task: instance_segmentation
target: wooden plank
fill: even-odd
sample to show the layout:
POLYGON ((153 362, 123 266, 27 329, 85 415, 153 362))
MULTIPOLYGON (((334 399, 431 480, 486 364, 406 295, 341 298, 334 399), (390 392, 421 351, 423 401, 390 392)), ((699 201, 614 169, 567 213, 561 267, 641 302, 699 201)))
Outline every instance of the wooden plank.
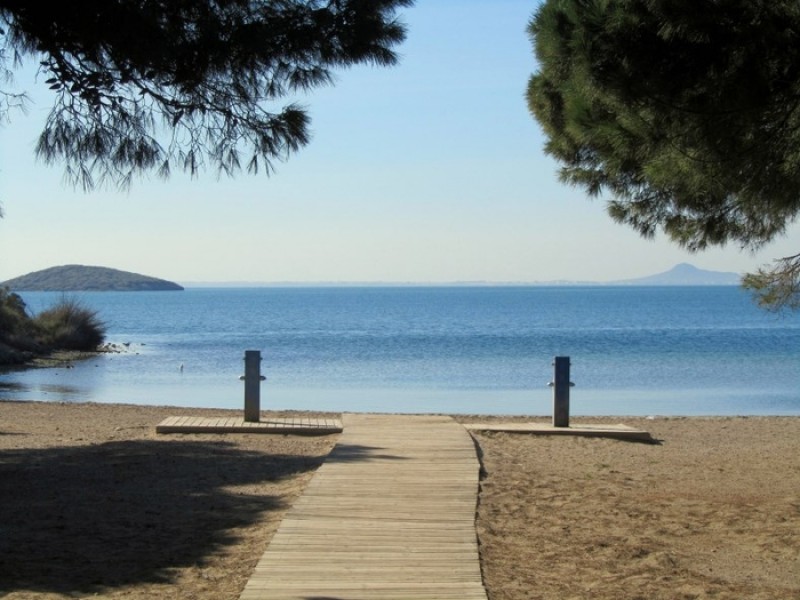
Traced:
POLYGON ((309 420, 307 425, 299 425, 291 419, 260 422, 246 422, 241 418, 232 417, 224 418, 215 418, 184 416, 172 416, 165 419, 156 426, 156 432, 161 434, 176 433, 258 433, 308 435, 326 435, 340 433, 342 429, 341 421, 329 420, 323 425, 309 420))
POLYGON ((623 424, 608 425, 578 424, 572 424, 567 427, 555 427, 551 424, 539 423, 487 423, 483 424, 477 423, 464 425, 469 431, 490 431, 512 433, 524 433, 538 435, 554 435, 588 437, 601 437, 617 439, 649 442, 653 441, 650 433, 644 430, 639 430, 623 424))
POLYGON ((288 511, 239 600, 260 600, 301 598, 396 599, 486 600, 479 564, 477 539, 474 525, 477 497, 479 466, 471 438, 464 429, 447 416, 344 415, 344 433, 303 494, 288 511))

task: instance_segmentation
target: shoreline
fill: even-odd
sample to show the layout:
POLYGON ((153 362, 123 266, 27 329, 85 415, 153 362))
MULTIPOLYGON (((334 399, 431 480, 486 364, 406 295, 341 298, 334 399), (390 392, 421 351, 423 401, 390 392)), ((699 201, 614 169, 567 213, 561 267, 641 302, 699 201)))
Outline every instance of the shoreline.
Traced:
MULTIPOLYGON (((339 410, 322 410, 299 408, 277 408, 265 407, 262 402, 261 413, 263 418, 301 416, 315 416, 333 418, 340 418, 343 413, 401 415, 434 415, 449 416, 461 424, 496 423, 508 422, 513 423, 552 421, 552 415, 543 413, 517 414, 483 413, 474 412, 470 413, 365 410, 361 411, 339 410)), ((147 414, 174 413, 189 413, 193 415, 206 416, 233 417, 245 414, 243 408, 231 408, 208 406, 189 406, 178 404, 145 404, 130 402, 100 402, 92 400, 38 400, 6 398, 0 398, 0 408, 7 405, 25 405, 42 407, 53 406, 107 410, 112 411, 116 409, 133 411, 147 414)), ((713 414, 583 414, 570 414, 570 426, 586 424, 590 421, 600 424, 610 424, 623 420, 634 421, 645 430, 648 423, 663 421, 705 421, 749 419, 756 420, 796 420, 800 423, 800 414, 713 414)), ((73 358, 61 357, 55 359, 66 363, 77 359, 73 358)), ((512 430, 503 432, 513 434, 512 430)), ((51 368, 46 365, 39 368, 51 368)))
MULTIPOLYGON (((532 598, 723 598, 790 599, 800 594, 800 416, 684 416, 656 417, 579 417, 586 421, 628 424, 649 430, 658 444, 633 443, 607 439, 551 437, 509 433, 474 433, 482 468, 476 528, 480 541, 483 574, 490 598, 512 600, 532 598)), ((6 515, 0 540, 0 595, 9 600, 67 598, 86 595, 117 600, 162 597, 236 600, 286 509, 300 494, 339 436, 314 437, 231 434, 155 434, 155 426, 168 415, 241 415, 241 410, 116 404, 10 400, 0 403, 0 499, 6 515)), ((540 420, 550 417, 452 415, 459 422, 540 420)), ((340 413, 308 411, 262 411, 267 416, 340 413)))
POLYGON ((126 344, 105 343, 95 350, 56 350, 30 356, 22 362, 0 363, 0 374, 11 372, 21 372, 33 369, 46 369, 69 368, 72 363, 91 359, 106 354, 121 354, 127 352, 126 344))

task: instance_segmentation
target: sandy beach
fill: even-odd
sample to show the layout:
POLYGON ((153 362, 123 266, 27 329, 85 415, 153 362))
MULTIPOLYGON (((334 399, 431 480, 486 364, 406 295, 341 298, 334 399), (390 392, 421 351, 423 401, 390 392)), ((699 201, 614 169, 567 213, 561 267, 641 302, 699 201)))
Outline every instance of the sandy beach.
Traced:
MULTIPOLYGON (((477 522, 485 583, 491 600, 591 598, 640 599, 740 598, 797 599, 800 592, 800 417, 719 418, 581 419, 595 423, 624 423, 650 431, 658 443, 497 433, 475 433, 483 467, 477 522)), ((1 402, 0 411, 0 597, 8 599, 115 598, 236 599, 282 517, 336 441, 336 436, 310 437, 259 435, 156 435, 154 425, 172 414, 225 415, 232 411, 117 405, 1 402)), ((455 417, 465 423, 488 418, 455 417)))
MULTIPOLYGON (((492 600, 533 598, 552 599, 773 599, 800 599, 800 418, 705 418, 623 419, 623 423, 650 431, 658 445, 611 440, 498 434, 477 435, 484 469, 477 523, 486 584, 492 600)), ((619 418, 590 421, 620 423, 619 418)))

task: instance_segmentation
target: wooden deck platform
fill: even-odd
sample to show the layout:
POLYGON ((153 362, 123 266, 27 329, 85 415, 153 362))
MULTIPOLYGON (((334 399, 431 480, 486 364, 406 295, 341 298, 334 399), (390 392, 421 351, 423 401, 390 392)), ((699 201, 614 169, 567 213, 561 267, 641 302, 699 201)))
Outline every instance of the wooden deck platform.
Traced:
POLYGON ((390 600, 438 599, 487 600, 482 583, 475 526, 479 465, 472 439, 464 428, 448 417, 434 416, 364 415, 344 415, 344 431, 335 448, 283 520, 245 588, 239 600, 303 599, 390 600))
POLYGON ((572 424, 568 427, 555 427, 551 424, 530 422, 531 423, 495 423, 471 423, 463 425, 470 431, 492 431, 546 435, 558 435, 592 437, 602 437, 627 440, 645 441, 652 442, 653 440, 649 432, 641 430, 622 424, 605 424, 601 425, 581 424, 572 424))
POLYGON ((342 423, 339 419, 306 417, 267 419, 257 422, 247 422, 241 417, 214 418, 191 416, 173 416, 165 419, 156 426, 156 432, 164 434, 169 433, 254 433, 277 434, 310 435, 326 435, 342 432, 342 423))

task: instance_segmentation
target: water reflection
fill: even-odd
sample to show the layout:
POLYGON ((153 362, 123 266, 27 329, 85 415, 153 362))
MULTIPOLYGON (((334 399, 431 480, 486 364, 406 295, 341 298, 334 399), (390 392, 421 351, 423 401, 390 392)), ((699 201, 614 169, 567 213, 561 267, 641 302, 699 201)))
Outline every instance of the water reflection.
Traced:
POLYGON ((68 363, 63 367, 41 368, 18 370, 0 374, 0 400, 37 400, 67 402, 80 402, 92 400, 93 393, 102 391, 107 377, 106 369, 102 368, 106 362, 103 354, 95 357, 68 363))
POLYGON ((234 408, 241 405, 243 389, 238 377, 221 378, 214 374, 207 375, 191 373, 181 374, 177 369, 161 374, 150 372, 149 376, 144 377, 139 366, 130 361, 121 361, 113 356, 102 356, 74 364, 68 368, 40 368, 0 373, 0 401, 23 401, 86 402, 234 408))
POLYGON ((18 391, 16 392, 22 391, 29 387, 19 382, 6 382, 0 381, 0 396, 6 391, 13 392, 18 391))
POLYGON ((42 400, 65 402, 79 402, 85 400, 85 395, 82 389, 72 385, 53 383, 44 383, 30 384, 19 382, 0 382, 0 399, 5 400, 26 398, 30 396, 35 397, 41 397, 42 400))

